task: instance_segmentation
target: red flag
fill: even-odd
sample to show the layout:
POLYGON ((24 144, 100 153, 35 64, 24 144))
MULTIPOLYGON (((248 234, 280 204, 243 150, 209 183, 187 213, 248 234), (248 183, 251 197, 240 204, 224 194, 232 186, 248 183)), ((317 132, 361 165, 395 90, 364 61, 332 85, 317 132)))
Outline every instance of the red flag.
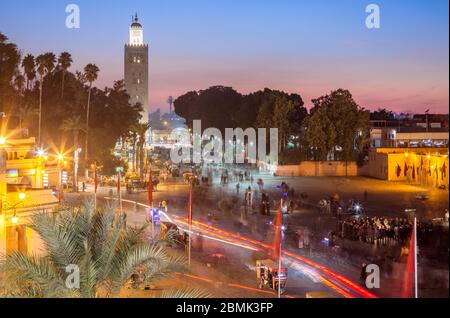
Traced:
POLYGON ((188 224, 191 225, 192 225, 192 186, 191 184, 189 194, 188 211, 188 224))
POLYGON ((153 186, 152 173, 151 168, 149 172, 148 190, 148 201, 150 206, 152 206, 153 202, 153 186))
POLYGON ((415 272, 414 263, 414 259, 416 251, 415 250, 415 245, 414 228, 412 228, 408 248, 409 248, 406 263, 406 269, 404 273, 404 277, 401 295, 402 298, 413 298, 414 292, 413 294, 414 286, 414 270, 415 272))
POLYGON ((281 202, 277 215, 274 225, 275 225, 275 235, 274 239, 273 252, 272 259, 279 261, 279 257, 281 253, 282 230, 283 217, 282 214, 282 202, 281 202))
POLYGON ((121 189, 121 176, 120 172, 118 172, 118 176, 117 189, 118 194, 120 193, 121 189))
POLYGON ((98 184, 97 169, 96 165, 94 163, 94 193, 97 193, 98 184))

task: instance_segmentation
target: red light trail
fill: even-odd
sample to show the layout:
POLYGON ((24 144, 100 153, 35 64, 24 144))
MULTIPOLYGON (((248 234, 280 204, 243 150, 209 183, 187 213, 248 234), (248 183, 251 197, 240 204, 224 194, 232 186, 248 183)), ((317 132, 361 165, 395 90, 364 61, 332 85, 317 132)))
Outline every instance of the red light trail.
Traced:
MULTIPOLYGON (((324 274, 336 280, 360 296, 367 298, 378 298, 378 297, 345 277, 325 267, 291 252, 287 251, 283 251, 284 255, 308 265, 320 271, 324 274)), ((268 244, 254 240, 250 238, 235 234, 196 220, 192 220, 192 224, 200 225, 195 228, 201 232, 202 232, 199 226, 206 228, 209 235, 217 236, 224 240, 228 240, 236 244, 240 242, 229 238, 231 237, 262 247, 265 249, 272 249, 273 247, 268 244)), ((349 298, 353 296, 328 279, 321 277, 321 279, 325 279, 335 287, 334 289, 344 296, 349 298)), ((186 225, 187 223, 181 220, 186 219, 175 216, 177 222, 186 225)))
MULTIPOLYGON (((378 298, 378 297, 347 278, 323 266, 291 252, 284 250, 283 253, 285 259, 289 259, 293 261, 294 266, 309 273, 317 276, 320 280, 346 298, 352 298, 356 297, 351 292, 355 293, 358 297, 371 298, 378 298), (305 264, 319 271, 319 272, 312 271, 302 264, 305 264)), ((224 230, 196 220, 192 220, 191 230, 200 232, 202 236, 247 249, 258 251, 264 251, 271 250, 273 246, 253 239, 224 230)), ((171 222, 175 222, 186 226, 190 226, 185 217, 174 216, 175 220, 173 220, 165 213, 161 213, 171 222)), ((146 204, 138 203, 138 205, 149 208, 146 204)), ((135 202, 126 200, 121 201, 135 204, 135 202)))

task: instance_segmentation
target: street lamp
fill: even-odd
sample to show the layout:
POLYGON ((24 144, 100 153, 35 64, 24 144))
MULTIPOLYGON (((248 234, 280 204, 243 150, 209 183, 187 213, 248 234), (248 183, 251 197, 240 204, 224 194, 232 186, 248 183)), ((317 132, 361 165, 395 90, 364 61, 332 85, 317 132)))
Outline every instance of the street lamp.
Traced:
POLYGON ((75 150, 74 155, 74 176, 73 185, 75 192, 78 192, 78 175, 79 159, 79 155, 82 150, 83 149, 79 148, 75 150))
POLYGON ((45 150, 41 148, 38 148, 36 152, 39 157, 44 157, 45 155, 45 150))
POLYGON ((14 214, 15 215, 11 218, 11 222, 14 224, 17 224, 19 220, 18 221, 18 217, 14 214))
MULTIPOLYGON (((13 224, 17 224, 19 221, 19 219, 16 214, 16 209, 18 205, 24 204, 24 200, 26 199, 26 193, 22 192, 21 191, 18 195, 19 202, 15 202, 17 203, 11 205, 6 209, 4 210, 13 210, 13 215, 11 218, 11 223, 13 224)), ((4 218, 3 217, 3 215, 0 215, 0 217, 4 218)), ((7 201, 6 203, 8 204, 7 201)))
POLYGON ((5 137, 0 137, 0 145, 2 145, 6 144, 6 140, 7 141, 5 137))

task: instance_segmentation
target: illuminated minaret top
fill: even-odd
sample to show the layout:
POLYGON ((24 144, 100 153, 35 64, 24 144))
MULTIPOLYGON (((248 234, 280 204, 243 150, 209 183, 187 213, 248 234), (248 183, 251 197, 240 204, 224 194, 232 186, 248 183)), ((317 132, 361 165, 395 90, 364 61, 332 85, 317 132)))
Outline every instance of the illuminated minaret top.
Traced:
POLYGON ((129 30, 130 34, 129 41, 129 45, 134 46, 140 46, 144 45, 143 36, 143 29, 142 25, 138 22, 138 19, 137 12, 133 19, 133 23, 131 25, 129 30))
POLYGON ((130 98, 130 105, 141 104, 143 108, 142 119, 143 122, 148 122, 149 103, 148 99, 149 95, 149 46, 144 44, 143 31, 143 27, 139 22, 137 14, 136 14, 129 29, 130 31, 130 35, 129 42, 124 45, 124 73, 125 87, 130 98))

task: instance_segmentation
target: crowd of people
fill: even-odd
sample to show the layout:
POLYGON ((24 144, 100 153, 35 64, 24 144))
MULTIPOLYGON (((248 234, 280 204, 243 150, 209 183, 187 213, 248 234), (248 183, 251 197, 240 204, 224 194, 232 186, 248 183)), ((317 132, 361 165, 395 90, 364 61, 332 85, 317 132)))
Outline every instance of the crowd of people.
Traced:
POLYGON ((388 246, 396 244, 402 246, 407 241, 411 234, 412 229, 412 225, 407 219, 399 218, 392 219, 376 217, 369 217, 365 218, 338 221, 337 233, 339 237, 355 241, 359 241, 372 244, 379 246, 388 246))

